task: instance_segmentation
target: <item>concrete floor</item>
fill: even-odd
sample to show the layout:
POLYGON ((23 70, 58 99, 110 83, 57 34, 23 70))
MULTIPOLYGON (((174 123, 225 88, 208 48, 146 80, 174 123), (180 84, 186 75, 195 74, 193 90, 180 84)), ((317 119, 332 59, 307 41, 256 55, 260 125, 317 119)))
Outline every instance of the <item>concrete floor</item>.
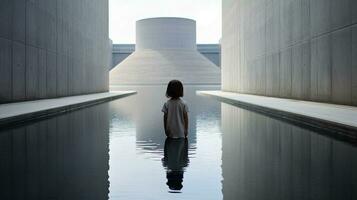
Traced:
POLYGON ((30 120, 45 117, 56 114, 92 105, 111 100, 135 94, 135 91, 117 91, 119 92, 101 93, 75 96, 59 98, 29 101, 15 103, 3 104, 0 105, 0 127, 16 123, 30 120))
POLYGON ((250 107, 255 110, 259 111, 289 120, 293 120, 295 122, 301 122, 306 125, 315 127, 338 133, 345 136, 356 139, 357 137, 357 107, 315 102, 295 100, 262 96, 242 94, 229 92, 215 91, 199 91, 196 93, 203 95, 214 97, 226 102, 250 107))

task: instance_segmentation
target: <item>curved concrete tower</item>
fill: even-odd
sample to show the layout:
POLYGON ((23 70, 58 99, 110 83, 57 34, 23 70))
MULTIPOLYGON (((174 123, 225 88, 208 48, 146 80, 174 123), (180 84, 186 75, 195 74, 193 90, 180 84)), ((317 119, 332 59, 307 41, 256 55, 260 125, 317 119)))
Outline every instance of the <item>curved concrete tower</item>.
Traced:
POLYGON ((220 84, 220 69, 202 55, 196 49, 196 23, 194 20, 182 18, 151 18, 136 21, 136 51, 114 68, 110 73, 110 86, 121 85, 136 85, 141 84, 145 85, 166 84, 173 79, 179 79, 185 84, 220 84))

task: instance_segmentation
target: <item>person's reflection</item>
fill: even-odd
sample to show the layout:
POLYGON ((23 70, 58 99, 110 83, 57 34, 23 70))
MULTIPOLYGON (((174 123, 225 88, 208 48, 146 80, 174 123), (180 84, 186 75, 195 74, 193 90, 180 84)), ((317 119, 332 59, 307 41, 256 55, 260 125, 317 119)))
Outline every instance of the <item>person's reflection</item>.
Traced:
POLYGON ((167 183, 166 183, 171 191, 169 192, 178 192, 182 189, 183 185, 182 186, 184 172, 184 168, 188 166, 189 159, 188 158, 188 140, 184 138, 179 138, 175 139, 171 138, 167 138, 165 142, 164 152, 163 165, 166 169, 166 171, 167 183))

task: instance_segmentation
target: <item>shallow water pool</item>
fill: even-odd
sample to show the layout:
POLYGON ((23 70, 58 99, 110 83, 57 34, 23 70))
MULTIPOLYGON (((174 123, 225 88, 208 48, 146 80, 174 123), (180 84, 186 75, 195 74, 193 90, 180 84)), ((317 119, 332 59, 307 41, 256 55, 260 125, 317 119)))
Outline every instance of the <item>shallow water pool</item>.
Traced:
POLYGON ((117 89, 133 89, 139 91, 136 95, 36 122, 5 130, 0 130, 0 199, 225 199, 347 199, 357 199, 357 153, 355 145, 336 140, 310 130, 205 97, 195 95, 195 90, 211 90, 219 88, 212 86, 185 86, 185 98, 190 108, 190 131, 188 140, 166 140, 163 129, 163 122, 161 108, 166 99, 164 86, 142 86, 117 89))

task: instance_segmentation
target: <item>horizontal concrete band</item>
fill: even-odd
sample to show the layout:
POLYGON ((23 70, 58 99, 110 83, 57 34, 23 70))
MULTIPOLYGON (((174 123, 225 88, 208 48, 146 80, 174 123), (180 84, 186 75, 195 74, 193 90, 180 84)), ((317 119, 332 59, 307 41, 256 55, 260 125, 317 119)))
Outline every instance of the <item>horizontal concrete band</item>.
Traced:
POLYGON ((278 118, 282 118, 291 122, 305 125, 309 127, 322 130, 321 132, 328 134, 332 133, 339 137, 341 136, 345 139, 356 141, 357 139, 357 107, 313 102, 279 98, 260 96, 228 92, 218 91, 197 91, 197 94, 213 97, 228 103, 245 107, 249 109, 270 115, 278 118))
POLYGON ((59 98, 23 102, 15 103, 4 104, 0 105, 0 128, 10 126, 19 123, 42 118, 47 117, 61 113, 71 111, 90 106, 112 100, 132 95, 137 93, 134 91, 117 91, 119 92, 101 93, 75 96, 59 98))

